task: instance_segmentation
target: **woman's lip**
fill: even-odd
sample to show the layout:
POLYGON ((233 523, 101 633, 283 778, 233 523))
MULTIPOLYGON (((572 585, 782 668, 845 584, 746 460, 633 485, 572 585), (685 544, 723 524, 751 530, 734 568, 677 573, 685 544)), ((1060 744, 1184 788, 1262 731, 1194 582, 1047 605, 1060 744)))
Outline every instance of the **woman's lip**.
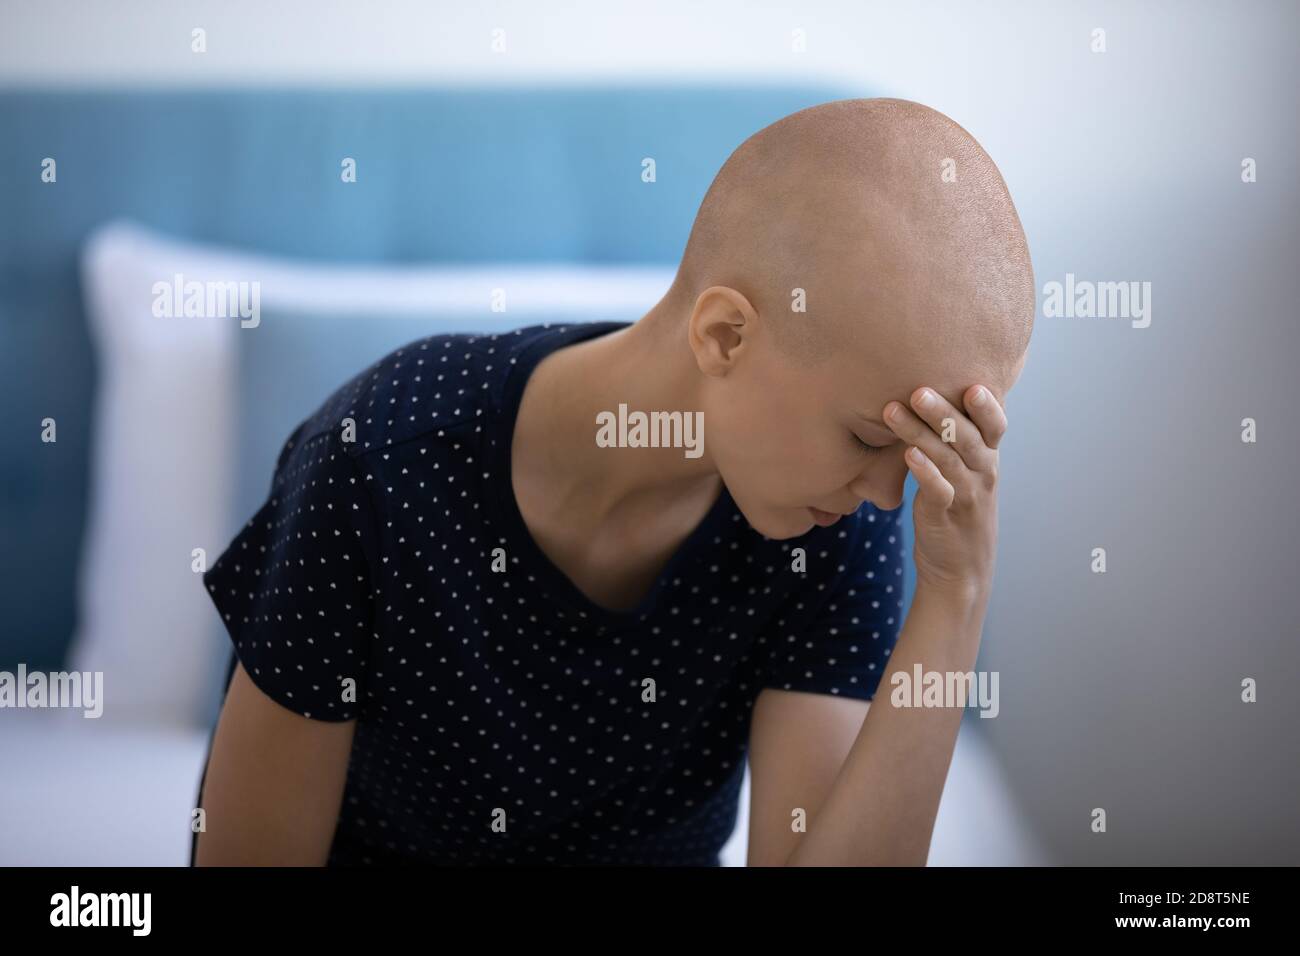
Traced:
POLYGON ((823 511, 809 506, 808 510, 814 521, 818 525, 824 527, 830 526, 840 519, 844 515, 823 511))

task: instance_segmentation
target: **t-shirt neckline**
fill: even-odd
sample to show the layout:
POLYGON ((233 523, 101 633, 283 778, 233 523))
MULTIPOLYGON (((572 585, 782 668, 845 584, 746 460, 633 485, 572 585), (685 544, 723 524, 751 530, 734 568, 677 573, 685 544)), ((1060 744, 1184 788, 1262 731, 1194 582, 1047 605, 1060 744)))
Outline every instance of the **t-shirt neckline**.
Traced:
POLYGON ((553 563, 537 543, 523 518, 513 491, 511 476, 513 434, 524 388, 533 371, 543 358, 560 348, 628 327, 633 323, 605 321, 533 329, 539 333, 515 353, 494 408, 496 449, 488 448, 494 462, 491 470, 492 493, 497 506, 496 518, 503 523, 505 537, 521 549, 527 565, 535 570, 538 581, 552 597, 575 611, 580 617, 614 626, 646 620, 658 608, 666 584, 678 576, 682 565, 721 524, 734 508, 730 494, 724 483, 709 511, 672 555, 643 599, 634 607, 624 610, 614 610, 596 603, 553 563))

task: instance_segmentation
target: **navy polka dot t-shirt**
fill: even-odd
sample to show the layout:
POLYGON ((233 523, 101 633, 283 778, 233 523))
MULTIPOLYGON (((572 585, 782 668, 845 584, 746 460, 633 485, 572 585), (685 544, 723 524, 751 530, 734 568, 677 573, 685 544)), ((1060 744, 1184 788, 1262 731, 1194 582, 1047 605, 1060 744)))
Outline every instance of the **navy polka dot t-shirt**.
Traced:
POLYGON ((510 445, 518 405, 530 371, 552 350, 627 326, 607 322, 529 327, 498 335, 442 334, 417 340, 391 353, 344 384, 292 432, 280 453, 268 499, 202 578, 251 680, 273 700, 309 719, 358 722, 329 864, 478 863, 712 865, 735 828, 752 707, 766 687, 871 699, 901 628, 903 508, 885 513, 866 503, 853 515, 792 540, 768 540, 750 527, 725 489, 637 608, 619 613, 592 603, 538 548, 518 511, 510 480, 510 445), (795 570, 794 548, 805 549, 807 569, 795 570))

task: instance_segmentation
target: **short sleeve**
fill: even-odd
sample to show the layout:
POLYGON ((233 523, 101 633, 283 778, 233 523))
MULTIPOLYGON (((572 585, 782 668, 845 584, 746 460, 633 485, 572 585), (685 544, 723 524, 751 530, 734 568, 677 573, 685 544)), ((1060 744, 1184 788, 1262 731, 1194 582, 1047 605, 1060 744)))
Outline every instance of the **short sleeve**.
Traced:
POLYGON ((340 722, 357 716, 364 697, 368 642, 372 639, 374 614, 372 591, 375 525, 363 476, 334 433, 327 431, 301 440, 304 422, 282 446, 268 498, 201 578, 232 640, 236 654, 254 684, 280 705, 309 718, 340 722))
POLYGON ((835 562, 830 583, 823 586, 824 595, 802 595, 814 610, 801 621, 792 617, 766 640, 769 648, 762 686, 872 700, 900 633, 905 610, 903 606, 905 546, 902 524, 905 507, 885 512, 867 503, 848 522, 842 521, 830 529, 844 535, 833 539, 840 547, 809 545, 806 557, 810 571, 819 562, 835 562))

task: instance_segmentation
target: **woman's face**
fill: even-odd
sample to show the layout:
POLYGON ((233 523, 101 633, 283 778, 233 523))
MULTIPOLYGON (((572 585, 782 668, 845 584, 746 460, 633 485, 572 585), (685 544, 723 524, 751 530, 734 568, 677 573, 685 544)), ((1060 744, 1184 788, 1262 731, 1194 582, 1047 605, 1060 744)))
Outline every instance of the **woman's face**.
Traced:
MULTIPOLYGON (((706 442, 711 458, 736 503, 752 527, 768 538, 781 539, 800 536, 816 525, 855 511, 865 499, 885 511, 900 507, 908 469, 902 455, 907 447, 883 422, 883 407, 893 398, 905 403, 916 384, 891 390, 870 365, 838 354, 814 368, 802 368, 770 349, 755 349, 723 378, 713 380, 705 395, 706 442)), ((935 386, 949 399, 961 391, 935 386)))
MULTIPOLYGON (((895 304, 899 316, 892 321, 838 322, 841 334, 825 359, 811 366, 794 360, 779 346, 749 302, 733 290, 723 289, 698 307, 691 324, 697 361, 707 373, 701 395, 704 413, 706 453, 751 526, 769 539, 799 537, 815 526, 853 512, 866 500, 885 511, 900 507, 909 470, 903 456, 909 446, 884 424, 884 408, 893 400, 911 409, 911 395, 923 385, 933 389, 964 415, 963 393, 978 382, 988 387, 1001 404, 1023 365, 1023 355, 1009 373, 974 367, 960 340, 934 321, 923 326, 916 318, 916 303, 895 304)), ((864 299, 863 316, 886 315, 884 307, 864 299)))

